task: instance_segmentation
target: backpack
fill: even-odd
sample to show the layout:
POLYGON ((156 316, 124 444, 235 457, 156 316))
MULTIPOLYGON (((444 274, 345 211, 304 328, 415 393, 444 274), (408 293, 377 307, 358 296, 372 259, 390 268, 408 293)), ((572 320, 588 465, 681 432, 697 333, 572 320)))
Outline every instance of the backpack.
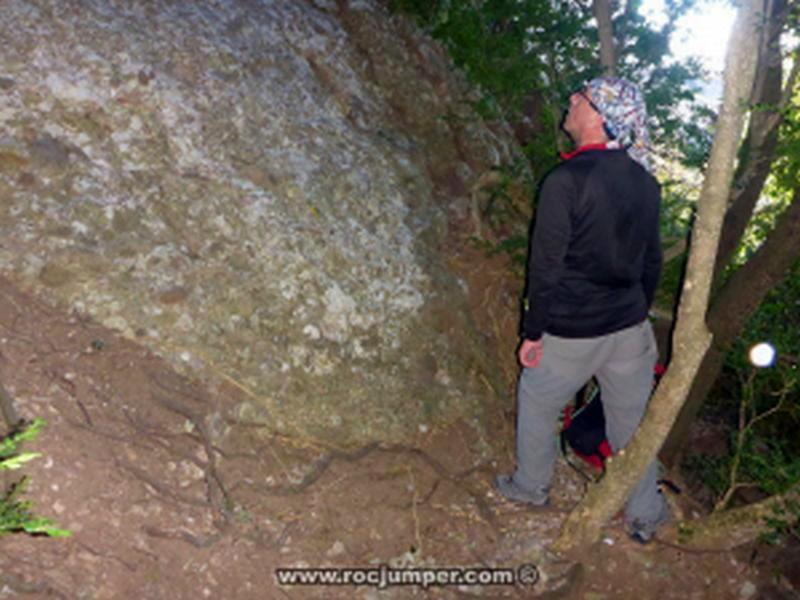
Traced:
MULTIPOLYGON (((599 386, 593 381, 588 383, 576 394, 574 405, 566 407, 563 412, 562 427, 559 437, 561 451, 567 462, 580 474, 591 481, 598 481, 605 474, 605 460, 613 453, 606 437, 604 411, 599 386), (572 459, 571 453, 593 468, 594 474, 588 474, 581 465, 572 459)), ((665 371, 662 365, 656 364, 654 371, 654 387, 665 371)))

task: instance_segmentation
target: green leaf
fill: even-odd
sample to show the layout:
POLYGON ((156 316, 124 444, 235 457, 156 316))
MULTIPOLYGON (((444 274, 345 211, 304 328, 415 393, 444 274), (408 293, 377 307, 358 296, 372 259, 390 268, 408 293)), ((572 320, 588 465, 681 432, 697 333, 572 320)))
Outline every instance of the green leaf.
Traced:
POLYGON ((41 453, 35 452, 27 452, 15 456, 3 459, 0 463, 0 470, 15 470, 20 468, 25 463, 42 455, 41 453))

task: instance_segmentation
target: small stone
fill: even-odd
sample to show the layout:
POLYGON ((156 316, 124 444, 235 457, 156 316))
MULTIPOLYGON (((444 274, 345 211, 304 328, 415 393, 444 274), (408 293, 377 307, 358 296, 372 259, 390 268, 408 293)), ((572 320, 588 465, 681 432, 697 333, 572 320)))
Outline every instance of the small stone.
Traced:
POLYGON ((345 551, 345 546, 341 541, 337 540, 333 545, 326 553, 327 556, 332 557, 342 555, 345 551))
POLYGON ((753 597, 757 593, 757 588, 751 581, 746 581, 740 589, 739 593, 739 597, 745 599, 753 597))
POLYGON ((303 333, 311 339, 316 340, 320 339, 321 335, 320 330, 316 326, 309 324, 304 327, 303 333))
POLYGON ((102 324, 107 328, 116 330, 120 331, 124 331, 128 329, 128 323, 122 316, 116 315, 117 316, 112 316, 102 320, 102 324))

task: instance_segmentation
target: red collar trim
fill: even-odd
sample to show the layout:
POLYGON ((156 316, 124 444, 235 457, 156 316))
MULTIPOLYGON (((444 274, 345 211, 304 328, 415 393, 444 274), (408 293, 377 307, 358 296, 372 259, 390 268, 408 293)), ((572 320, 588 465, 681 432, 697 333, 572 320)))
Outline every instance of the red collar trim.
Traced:
POLYGON ((560 157, 564 160, 568 160, 582 153, 587 151, 598 150, 603 150, 607 149, 607 143, 594 143, 582 146, 576 149, 571 152, 566 153, 564 152, 560 153, 560 157))

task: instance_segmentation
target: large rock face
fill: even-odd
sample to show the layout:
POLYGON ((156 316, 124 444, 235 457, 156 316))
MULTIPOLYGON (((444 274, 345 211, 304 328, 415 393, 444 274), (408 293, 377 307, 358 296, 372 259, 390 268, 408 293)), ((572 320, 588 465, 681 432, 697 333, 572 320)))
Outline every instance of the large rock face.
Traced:
POLYGON ((490 370, 467 312, 464 284, 447 270, 441 247, 451 217, 467 210, 469 188, 483 172, 510 159, 515 147, 509 130, 480 122, 469 110, 469 91, 434 44, 372 0, 272 0, 181 2, 150 0, 6 0, 0 13, 0 230, 0 267, 50 301, 87 314, 160 352, 197 375, 225 378, 246 390, 252 400, 239 406, 240 417, 343 444, 373 439, 399 439, 422 426, 464 417, 479 421, 486 391, 480 372, 490 370))

